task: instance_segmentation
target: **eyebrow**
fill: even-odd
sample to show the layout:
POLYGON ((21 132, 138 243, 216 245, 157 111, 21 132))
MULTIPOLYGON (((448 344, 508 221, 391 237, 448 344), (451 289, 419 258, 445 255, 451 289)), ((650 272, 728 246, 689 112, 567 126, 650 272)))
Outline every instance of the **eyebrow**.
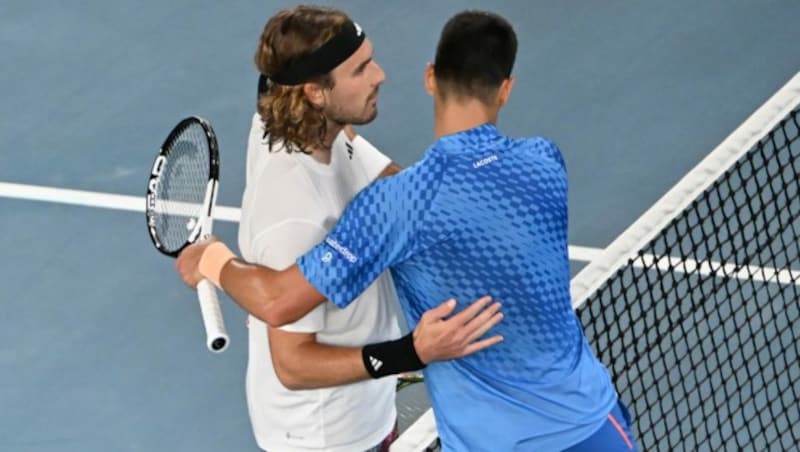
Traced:
POLYGON ((373 60, 373 56, 369 56, 366 60, 359 64, 353 72, 353 76, 363 71, 368 64, 373 60))

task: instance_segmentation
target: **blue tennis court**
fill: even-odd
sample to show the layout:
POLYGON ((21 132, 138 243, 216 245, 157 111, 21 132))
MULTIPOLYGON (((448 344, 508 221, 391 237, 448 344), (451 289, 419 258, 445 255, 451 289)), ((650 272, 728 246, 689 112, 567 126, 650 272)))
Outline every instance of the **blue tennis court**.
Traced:
MULTIPOLYGON (((246 335, 243 312, 226 298, 222 304, 232 342, 227 352, 215 356, 206 350, 196 298, 173 273, 173 262, 157 253, 150 244, 143 213, 146 179, 157 147, 177 120, 193 113, 208 118, 218 132, 221 148, 220 205, 229 208, 214 229, 228 244, 236 244, 236 211, 242 196, 246 137, 254 107, 257 75, 251 57, 265 19, 293 2, 213 1, 133 2, 28 2, 9 0, 0 7, 0 46, 2 53, 0 120, 0 214, 3 218, 0 311, 7 324, 0 332, 0 451, 191 451, 256 450, 248 421, 244 390, 246 335)), ((412 164, 432 141, 432 103, 422 89, 422 74, 446 18, 465 8, 490 9, 510 19, 521 42, 515 68, 516 88, 500 119, 500 129, 511 135, 547 135, 562 147, 570 178, 570 241, 575 273, 595 257, 799 70, 800 3, 792 1, 625 2, 465 1, 320 2, 342 8, 362 25, 386 74, 376 122, 357 130, 401 165, 412 164)))

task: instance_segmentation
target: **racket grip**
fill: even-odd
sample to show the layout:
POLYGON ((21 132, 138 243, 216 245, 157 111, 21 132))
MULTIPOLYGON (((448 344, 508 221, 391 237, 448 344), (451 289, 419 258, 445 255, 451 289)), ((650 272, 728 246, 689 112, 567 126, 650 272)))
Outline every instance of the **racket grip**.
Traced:
POLYGON ((202 279, 197 286, 197 292, 203 321, 206 332, 208 349, 213 352, 218 353, 222 352, 227 348, 229 341, 215 287, 212 284, 208 279, 202 279))

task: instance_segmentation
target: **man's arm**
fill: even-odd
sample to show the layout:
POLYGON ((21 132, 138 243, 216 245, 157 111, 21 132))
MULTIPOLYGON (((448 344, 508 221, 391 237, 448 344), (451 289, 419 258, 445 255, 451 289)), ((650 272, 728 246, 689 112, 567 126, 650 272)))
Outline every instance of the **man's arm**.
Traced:
MULTIPOLYGON (((345 384, 373 378, 365 366, 364 359, 365 347, 353 348, 333 346, 317 343, 315 334, 293 333, 269 327, 269 339, 275 371, 282 384, 292 390, 326 387, 345 384)), ((423 315, 412 336, 414 349, 422 364, 465 356, 500 342, 503 337, 497 336, 477 341, 504 317, 499 312, 500 304, 492 301, 488 296, 478 300, 465 310, 447 319, 455 307, 455 303, 446 302, 428 311, 423 315)), ((404 357, 390 355, 387 361, 404 357)))
MULTIPOLYGON (((359 358, 360 348, 321 344, 317 343, 317 334, 326 329, 328 319, 326 306, 319 305, 298 321, 284 328, 272 328, 259 321, 251 322, 250 327, 270 349, 271 364, 277 376, 285 387, 295 390, 339 385, 369 378, 369 374, 359 358)), ((240 242, 260 264, 281 269, 286 268, 305 250, 324 238, 325 230, 321 227, 305 221, 293 221, 289 219, 266 226, 259 222, 259 216, 248 215, 249 226, 260 231, 240 242)))
MULTIPOLYGON (((219 280, 222 288, 244 309, 274 327, 293 322, 302 317, 325 299, 303 276, 296 264, 283 271, 278 271, 230 257, 225 261, 219 280)), ((502 336, 497 335, 484 339, 479 339, 503 318, 499 302, 494 302, 488 297, 483 297, 455 315, 451 315, 457 304, 452 299, 424 313, 412 334, 414 350, 421 363, 457 358, 471 354, 503 341, 502 336)), ((193 289, 203 277, 210 277, 213 282, 217 276, 210 274, 203 275, 198 268, 198 261, 210 244, 219 243, 214 237, 186 247, 177 258, 176 266, 184 282, 193 289)), ((366 378, 363 373, 359 373, 357 359, 348 354, 349 367, 340 370, 342 374, 331 374, 341 379, 366 378)))
POLYGON ((238 259, 231 259, 223 266, 219 280, 221 287, 244 309, 270 325, 276 327, 297 321, 327 299, 308 282, 295 264, 282 271, 273 270, 267 267, 251 264, 238 259))
POLYGON ((427 200, 436 194, 430 190, 412 194, 413 190, 419 190, 418 175, 406 172, 371 185, 359 193, 346 209, 333 231, 325 240, 301 257, 297 263, 282 271, 276 271, 237 259, 223 244, 207 241, 187 247, 180 255, 176 264, 186 283, 193 286, 205 275, 244 308, 272 326, 279 326, 296 321, 327 298, 341 308, 350 303, 394 261, 408 254, 426 242, 418 239, 419 217, 424 213, 427 200), (353 253, 354 245, 361 248, 353 253))
POLYGON ((276 328, 268 327, 269 344, 271 352, 273 366, 278 378, 285 387, 292 390, 310 389, 347 384, 366 379, 370 377, 361 360, 361 348, 339 347, 318 343, 314 333, 299 333, 289 332, 276 328))
POLYGON ((264 266, 249 263, 237 258, 214 236, 186 247, 178 256, 175 266, 185 284, 193 288, 204 278, 208 278, 216 285, 221 288, 238 304, 245 310, 268 324, 276 327, 297 321, 327 299, 308 282, 295 264, 282 271, 278 271, 264 266))

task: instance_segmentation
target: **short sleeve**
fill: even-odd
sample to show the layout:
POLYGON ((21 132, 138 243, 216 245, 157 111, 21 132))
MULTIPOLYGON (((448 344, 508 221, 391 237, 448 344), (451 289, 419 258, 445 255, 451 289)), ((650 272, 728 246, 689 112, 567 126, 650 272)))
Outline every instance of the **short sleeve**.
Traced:
MULTIPOLYGON (((297 257, 317 243, 325 236, 326 231, 321 227, 311 222, 299 219, 290 219, 270 227, 262 231, 254 238, 252 246, 257 257, 257 263, 278 270, 284 270, 293 264, 297 257)), ((314 333, 325 329, 325 304, 320 304, 302 318, 295 322, 284 326, 279 329, 290 332, 314 333)))
POLYGON ((345 307, 362 292, 386 269, 398 264, 429 246, 434 237, 425 226, 425 216, 438 190, 440 179, 440 169, 434 164, 419 164, 392 177, 378 180, 361 191, 347 208, 330 234, 318 245, 298 259, 298 266, 308 281, 319 291, 340 308, 345 307))

